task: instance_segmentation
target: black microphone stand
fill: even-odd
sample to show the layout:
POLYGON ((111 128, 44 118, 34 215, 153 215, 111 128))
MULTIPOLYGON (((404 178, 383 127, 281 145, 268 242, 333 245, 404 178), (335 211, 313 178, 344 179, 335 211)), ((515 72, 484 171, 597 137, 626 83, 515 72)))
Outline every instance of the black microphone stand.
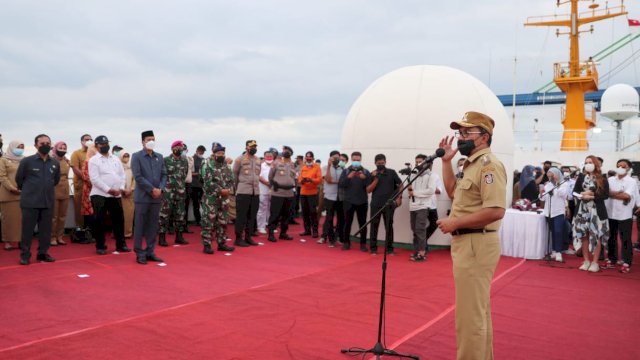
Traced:
POLYGON ((416 176, 411 179, 410 175, 402 182, 408 181, 407 184, 402 186, 386 201, 385 206, 375 213, 355 234, 365 231, 368 224, 381 215, 383 211, 388 211, 385 220, 385 243, 382 267, 382 275, 380 297, 380 303, 378 325, 377 341, 373 348, 367 349, 354 347, 345 349, 341 349, 341 353, 351 353, 355 354, 360 353, 370 353, 375 355, 377 360, 382 356, 390 356, 408 358, 419 360, 419 357, 414 355, 402 354, 387 348, 382 344, 382 330, 384 314, 386 289, 387 252, 386 250, 391 240, 391 234, 389 230, 389 225, 393 208, 396 199, 421 175, 429 168, 428 164, 433 162, 435 159, 428 159, 413 170, 418 170, 416 176))
POLYGON ((549 211, 547 215, 548 235, 547 250, 544 258, 542 259, 548 262, 555 260, 551 258, 552 240, 552 226, 551 207, 551 203, 554 191, 566 182, 570 180, 570 178, 563 178, 563 180, 548 191, 540 194, 536 202, 540 201, 544 197, 549 194, 549 211))

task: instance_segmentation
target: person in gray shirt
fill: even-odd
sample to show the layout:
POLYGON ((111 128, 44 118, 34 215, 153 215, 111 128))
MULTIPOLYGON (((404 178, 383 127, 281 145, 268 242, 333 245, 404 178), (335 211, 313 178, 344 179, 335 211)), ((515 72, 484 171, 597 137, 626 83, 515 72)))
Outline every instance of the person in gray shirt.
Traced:
MULTIPOLYGON (((342 156, 339 151, 334 150, 330 153, 330 157, 325 168, 323 169, 324 181, 324 209, 326 212, 325 221, 323 225, 323 233, 329 241, 329 247, 335 247, 336 238, 344 242, 344 220, 343 199, 344 195, 338 184, 345 165, 348 160, 346 155, 342 156), (334 227, 334 217, 336 217, 337 223, 334 227)), ((324 237, 317 241, 322 244, 326 241, 324 237)))

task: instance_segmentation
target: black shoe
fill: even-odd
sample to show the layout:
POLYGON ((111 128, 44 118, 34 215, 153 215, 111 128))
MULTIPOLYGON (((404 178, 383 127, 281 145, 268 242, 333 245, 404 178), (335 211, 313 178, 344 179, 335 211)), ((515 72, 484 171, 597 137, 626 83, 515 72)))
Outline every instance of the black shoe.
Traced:
POLYGON ((107 250, 105 249, 97 249, 96 252, 98 255, 105 255, 107 254, 107 250))
POLYGON ((274 234, 274 231, 273 230, 269 230, 268 239, 268 241, 273 242, 277 242, 277 240, 274 234))
POLYGON ((237 247, 249 247, 250 245, 246 242, 243 240, 236 240, 234 244, 237 247))
POLYGON ((426 257, 422 255, 418 254, 414 254, 410 259, 411 261, 416 262, 424 262, 426 259, 426 257))
POLYGON ((217 248, 219 251, 223 251, 232 252, 235 250, 235 247, 227 245, 224 243, 219 243, 217 248))
POLYGON ((136 262, 140 264, 146 265, 147 263, 146 257, 143 257, 139 256, 136 258, 136 262))
POLYGON ((319 235, 317 230, 313 230, 312 235, 313 238, 318 238, 319 236, 319 235))
POLYGON ((210 244, 205 244, 204 246, 203 253, 208 254, 213 254, 214 252, 210 244))
POLYGON ((251 236, 254 237, 260 236, 259 235, 257 231, 253 231, 255 232, 252 232, 251 236))
POLYGON ((395 256, 395 254, 394 249, 386 249, 386 254, 388 255, 395 256))
POLYGON ((161 233, 160 232, 159 237, 158 245, 163 247, 167 247, 168 245, 167 241, 166 240, 166 235, 165 233, 161 233))
POLYGON ((175 244, 185 245, 188 244, 188 241, 185 240, 182 235, 182 232, 177 232, 176 235, 175 244))
POLYGON ((30 264, 30 260, 25 258, 21 258, 20 261, 20 265, 28 265, 30 264))
POLYGON ((150 254, 152 255, 147 255, 146 258, 147 260, 157 262, 163 262, 163 260, 156 255, 154 254, 150 254))
POLYGON ((360 251, 364 252, 368 252, 368 249, 366 244, 361 244, 360 247, 360 251))
POLYGON ((247 237, 245 240, 245 242, 252 246, 258 246, 258 243, 252 240, 251 237, 247 237))
POLYGON ((190 231, 188 227, 189 226, 185 226, 184 231, 184 233, 192 234, 195 232, 190 231))
POLYGON ((38 260, 36 261, 47 262, 53 262, 56 260, 48 254, 39 254, 36 259, 38 260))
POLYGON ((305 231, 299 234, 299 236, 307 236, 311 235, 311 232, 307 230, 305 230, 305 231))
POLYGON ((170 234, 174 234, 174 229, 173 227, 169 227, 167 230, 168 233, 170 234))
POLYGON ((285 233, 281 233, 279 236, 279 239, 284 240, 294 240, 292 239, 294 238, 289 235, 285 233))
POLYGON ((131 249, 126 245, 123 246, 119 248, 116 248, 116 251, 121 252, 131 252, 131 249))
POLYGON ((300 224, 296 221, 294 220, 290 220, 289 219, 288 224, 293 225, 298 225, 300 224))
POLYGON ((350 250, 350 242, 344 242, 342 245, 342 250, 350 250))

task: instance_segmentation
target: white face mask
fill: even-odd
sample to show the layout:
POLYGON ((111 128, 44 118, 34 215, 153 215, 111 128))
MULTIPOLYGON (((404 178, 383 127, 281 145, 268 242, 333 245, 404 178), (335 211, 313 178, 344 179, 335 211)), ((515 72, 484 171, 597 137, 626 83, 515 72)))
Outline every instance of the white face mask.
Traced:
POLYGON ((622 176, 626 175, 627 173, 627 169, 620 167, 619 166, 616 170, 617 175, 622 176))
POLYGON ((584 165, 584 170, 589 173, 592 173, 595 169, 595 165, 591 163, 589 163, 584 165))
POLYGON ((88 147, 92 145, 93 145, 93 141, 91 140, 89 140, 85 142, 84 145, 88 147))
POLYGON ((564 171, 563 176, 566 178, 570 177, 570 172, 565 172, 564 171))
POLYGON ((271 164, 273 161, 273 159, 265 159, 265 161, 267 164, 271 164))
POLYGON ((153 150, 155 147, 155 141, 152 140, 145 143, 145 148, 151 150, 153 150))

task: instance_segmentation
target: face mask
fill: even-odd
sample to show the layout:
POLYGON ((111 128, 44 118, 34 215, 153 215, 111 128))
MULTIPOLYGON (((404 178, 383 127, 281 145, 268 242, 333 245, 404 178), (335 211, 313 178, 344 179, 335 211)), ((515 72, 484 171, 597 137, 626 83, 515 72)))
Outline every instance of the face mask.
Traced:
POLYGON ((16 149, 12 149, 14 150, 12 151, 15 156, 22 156, 24 153, 24 149, 18 148, 14 148, 16 149))
POLYGON ((102 154, 108 154, 109 150, 110 150, 110 146, 108 145, 104 146, 99 148, 99 152, 102 154))
POLYGON ((265 163, 270 164, 272 164, 273 160, 274 159, 265 159, 265 163))
POLYGON ((117 158, 118 157, 120 156, 120 151, 115 151, 114 154, 117 158))
POLYGON ((381 171, 385 170, 386 166, 385 168, 385 165, 376 165, 376 169, 379 171, 381 171))
POLYGON ((584 170, 589 173, 593 172, 595 169, 595 165, 591 163, 584 165, 584 170))
POLYGON ((284 153, 282 154, 284 158, 289 158, 293 155, 288 151, 284 151, 286 152, 282 152, 284 153))
POLYGON ((204 154, 196 153, 196 157, 197 156, 202 159, 203 157, 204 159, 204 154))
POLYGON ((257 149, 256 148, 252 148, 249 150, 249 154, 251 155, 255 155, 257 153, 257 149))
POLYGON ((622 176, 626 175, 627 171, 627 169, 620 167, 616 169, 616 171, 617 175, 622 176))
POLYGON ((92 140, 88 140, 83 144, 88 147, 89 146, 93 145, 93 141, 92 140))
POLYGON ((56 155, 61 158, 65 156, 66 155, 66 151, 64 151, 56 150, 56 155))
POLYGON ((338 166, 344 168, 346 164, 343 160, 340 160, 338 164, 338 166))
POLYGON ((151 140, 145 143, 145 148, 149 150, 153 150, 155 147, 155 141, 151 140))
POLYGON ((304 163, 308 166, 312 166, 313 165, 313 161, 308 161, 304 163))
POLYGON ((50 145, 43 145, 38 148, 38 152, 43 155, 44 155, 48 154, 51 149, 50 145))
POLYGON ((338 159, 333 159, 332 161, 332 165, 335 167, 339 166, 340 160, 338 159))
POLYGON ((565 178, 570 177, 570 172, 564 172, 563 174, 565 178))
POLYGON ((458 149, 463 156, 469 156, 476 146, 474 140, 458 140, 457 144, 458 148, 458 149))
POLYGON ((181 156, 182 154, 182 150, 178 150, 180 149, 176 150, 173 150, 173 154, 176 156, 181 156))
POLYGON ((359 161, 353 161, 352 163, 352 167, 357 168, 361 167, 361 162, 359 161))
POLYGON ((224 156, 216 156, 215 159, 216 162, 220 164, 224 163, 226 159, 226 157, 224 156))

